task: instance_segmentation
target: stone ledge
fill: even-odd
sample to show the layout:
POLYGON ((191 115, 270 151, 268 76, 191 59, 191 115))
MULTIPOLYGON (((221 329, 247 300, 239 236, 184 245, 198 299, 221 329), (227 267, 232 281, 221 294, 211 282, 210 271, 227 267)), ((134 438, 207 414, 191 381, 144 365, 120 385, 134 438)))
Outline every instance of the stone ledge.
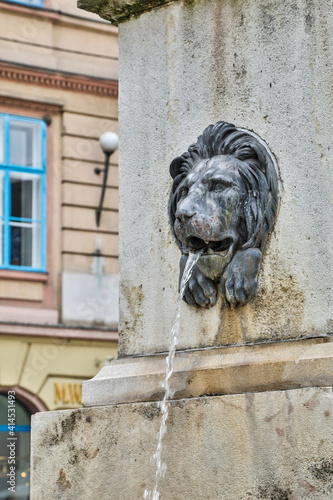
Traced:
POLYGON ((169 3, 174 0, 78 0, 77 5, 81 9, 98 14, 100 17, 109 21, 114 25, 118 26, 121 23, 132 17, 138 16, 144 12, 165 4, 169 3))
MULTIPOLYGON (((176 353, 174 372, 171 381, 175 399, 217 395, 292 389, 310 387, 326 387, 333 386, 333 344, 329 338, 325 338, 237 347, 181 352, 176 353)), ((165 356, 159 355, 120 359, 103 368, 93 379, 83 383, 83 403, 84 407, 137 402, 146 402, 160 400, 163 396, 162 383, 165 371, 165 356)))

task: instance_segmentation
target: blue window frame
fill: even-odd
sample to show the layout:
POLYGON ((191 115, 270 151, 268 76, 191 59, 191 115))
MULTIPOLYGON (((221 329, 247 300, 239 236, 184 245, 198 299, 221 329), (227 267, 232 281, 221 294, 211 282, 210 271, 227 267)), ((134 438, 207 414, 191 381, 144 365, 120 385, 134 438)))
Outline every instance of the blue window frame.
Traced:
POLYGON ((39 272, 46 272, 46 125, 43 120, 5 114, 0 114, 0 269, 4 269, 39 272))
POLYGON ((26 5, 34 7, 41 8, 43 7, 43 0, 4 0, 10 3, 12 3, 26 5))

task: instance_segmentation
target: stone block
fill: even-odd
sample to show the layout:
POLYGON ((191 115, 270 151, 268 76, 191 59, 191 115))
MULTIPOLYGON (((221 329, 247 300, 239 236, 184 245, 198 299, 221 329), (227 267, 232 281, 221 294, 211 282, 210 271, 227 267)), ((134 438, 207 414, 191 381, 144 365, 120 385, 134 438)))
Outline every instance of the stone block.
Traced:
MULTIPOLYGON (((63 272, 62 277, 62 322, 90 323, 105 325, 116 327, 118 320, 118 284, 119 280, 118 275, 114 274, 104 275, 102 269, 95 270, 95 274, 89 273, 79 273, 63 272)), ((99 259, 104 259, 100 256, 99 259)))
MULTIPOLYGON (((330 500, 333 489, 333 396, 331 388, 309 388, 303 389, 176 400, 170 404, 168 427, 163 443, 162 459, 167 465, 166 477, 160 483, 161 500, 250 500, 302 500, 306 498, 313 500, 330 500)), ((31 479, 31 500, 72 500, 77 499, 126 500, 143 499, 144 489, 153 489, 155 469, 150 460, 156 448, 160 419, 160 411, 156 403, 137 403, 77 410, 40 413, 33 416, 31 479)))
POLYGON ((120 171, 120 356, 166 351, 176 301, 180 253, 169 228, 168 207, 171 184, 169 165, 174 157, 186 151, 208 125, 223 120, 255 132, 266 141, 277 160, 283 187, 282 201, 275 228, 266 248, 261 271, 259 291, 253 300, 243 307, 229 310, 222 301, 209 310, 195 310, 184 303, 181 311, 182 321, 179 349, 315 336, 332 331, 333 317, 331 276, 333 267, 333 255, 330 249, 333 237, 330 199, 333 156, 331 133, 333 126, 333 103, 330 74, 333 70, 333 42, 329 0, 321 2, 270 2, 259 0, 255 2, 210 0, 201 2, 172 2, 119 25, 121 84, 119 97, 120 171))
POLYGON ((30 282, 17 280, 11 279, 13 280, 0 279, 0 299, 28 300, 36 302, 40 302, 43 300, 44 286, 42 282, 30 282))
MULTIPOLYGON (((69 254, 63 253, 63 269, 70 272, 89 273, 91 270, 92 265, 91 261, 91 257, 86 255, 74 254, 69 253, 69 254)), ((119 270, 118 267, 118 257, 108 258, 103 257, 104 268, 104 272, 112 274, 117 274, 119 270)))
MULTIPOLYGON (((118 253, 118 238, 117 234, 103 233, 99 234, 95 231, 75 231, 68 229, 63 229, 63 246, 62 248, 64 253, 82 253, 90 256, 95 255, 98 249, 101 251, 102 255, 109 257, 117 257, 118 253)), ((102 215, 105 216, 105 210, 102 215)))

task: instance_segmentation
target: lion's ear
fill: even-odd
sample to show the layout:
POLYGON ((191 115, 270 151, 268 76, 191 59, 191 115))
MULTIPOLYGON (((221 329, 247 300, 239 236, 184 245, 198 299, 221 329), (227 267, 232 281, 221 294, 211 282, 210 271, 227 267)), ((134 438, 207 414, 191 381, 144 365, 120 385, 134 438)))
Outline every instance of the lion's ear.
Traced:
POLYGON ((179 174, 187 174, 189 170, 193 168, 194 164, 198 162, 201 158, 199 149, 197 144, 193 144, 189 146, 188 151, 177 157, 171 162, 170 167, 170 174, 174 180, 179 174))
POLYGON ((184 160, 185 159, 181 156, 177 157, 171 162, 170 167, 170 173, 173 179, 175 179, 180 172, 181 167, 184 160))

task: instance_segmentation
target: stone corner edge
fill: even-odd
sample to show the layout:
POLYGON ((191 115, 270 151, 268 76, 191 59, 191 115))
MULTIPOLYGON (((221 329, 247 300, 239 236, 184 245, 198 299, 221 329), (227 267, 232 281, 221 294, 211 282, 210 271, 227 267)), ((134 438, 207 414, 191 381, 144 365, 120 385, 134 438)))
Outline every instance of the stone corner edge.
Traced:
POLYGON ((78 8, 97 14, 102 18, 108 20, 112 24, 117 26, 121 23, 133 17, 138 16, 144 12, 151 10, 156 7, 169 3, 176 0, 78 0, 77 3, 78 8))

